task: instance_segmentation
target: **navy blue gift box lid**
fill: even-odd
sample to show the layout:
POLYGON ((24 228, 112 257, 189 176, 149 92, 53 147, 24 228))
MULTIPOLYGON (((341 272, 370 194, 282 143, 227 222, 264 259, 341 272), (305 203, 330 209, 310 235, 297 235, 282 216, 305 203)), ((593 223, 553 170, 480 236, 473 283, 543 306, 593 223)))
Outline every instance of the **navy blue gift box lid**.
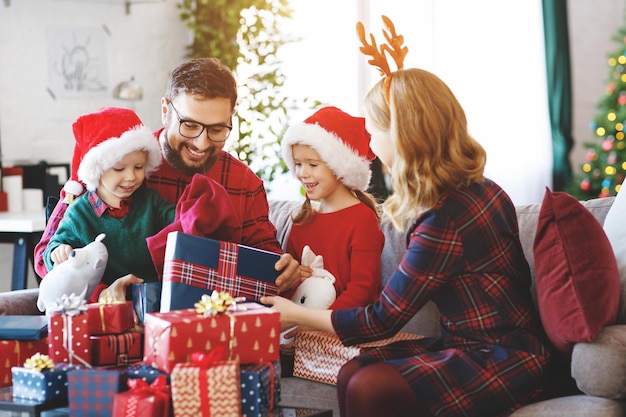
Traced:
POLYGON ((48 332, 48 317, 43 315, 39 316, 33 315, 16 315, 14 316, 10 315, 4 316, 0 315, 0 340, 39 340, 45 337, 48 332))

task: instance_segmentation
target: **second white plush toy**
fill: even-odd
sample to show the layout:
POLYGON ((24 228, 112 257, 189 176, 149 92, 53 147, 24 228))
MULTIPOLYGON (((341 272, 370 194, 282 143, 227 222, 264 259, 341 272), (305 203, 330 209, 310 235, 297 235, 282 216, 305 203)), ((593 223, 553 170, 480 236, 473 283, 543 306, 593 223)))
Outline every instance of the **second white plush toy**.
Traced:
POLYGON ((102 240, 106 238, 104 234, 99 234, 94 241, 81 248, 74 248, 68 260, 57 265, 43 278, 40 285, 37 306, 41 312, 46 311, 49 304, 54 303, 64 295, 74 294, 81 299, 87 300, 95 290, 103 275, 108 259, 108 252, 102 240))

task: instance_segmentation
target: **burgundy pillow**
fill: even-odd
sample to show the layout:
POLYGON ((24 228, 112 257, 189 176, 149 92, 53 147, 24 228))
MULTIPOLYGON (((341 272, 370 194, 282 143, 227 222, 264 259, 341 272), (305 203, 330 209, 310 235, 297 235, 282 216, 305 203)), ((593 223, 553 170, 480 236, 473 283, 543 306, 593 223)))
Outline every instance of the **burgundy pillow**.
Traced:
POLYGON ((610 243, 600 223, 583 205, 570 195, 563 192, 552 192, 547 188, 539 215, 536 235, 533 248, 539 313, 546 333, 555 348, 569 356, 575 343, 592 341, 604 326, 615 323, 617 315, 620 295, 620 278, 616 260, 610 243))

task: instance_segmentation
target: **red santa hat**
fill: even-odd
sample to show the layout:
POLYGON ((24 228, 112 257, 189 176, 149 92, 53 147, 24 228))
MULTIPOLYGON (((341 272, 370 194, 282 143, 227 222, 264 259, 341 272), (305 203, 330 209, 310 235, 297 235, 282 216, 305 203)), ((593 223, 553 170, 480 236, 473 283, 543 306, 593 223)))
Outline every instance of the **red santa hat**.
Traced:
POLYGON ((82 193, 82 186, 78 181, 82 182, 89 191, 96 191, 101 175, 120 161, 129 153, 141 150, 147 153, 145 172, 147 177, 160 165, 162 158, 159 144, 150 130, 144 126, 135 112, 129 109, 112 107, 103 107, 96 112, 80 116, 73 124, 73 131, 75 139, 74 153, 71 165, 72 170, 70 180, 64 187, 66 193, 77 195, 82 193))
POLYGON ((292 145, 300 144, 309 146, 316 150, 320 157, 346 186, 351 189, 365 191, 369 185, 371 174, 370 163, 375 157, 369 146, 370 137, 365 128, 365 119, 361 117, 354 117, 335 107, 328 106, 320 109, 303 122, 290 126, 286 131, 282 141, 282 157, 289 168, 293 173, 294 163, 292 149, 292 145))

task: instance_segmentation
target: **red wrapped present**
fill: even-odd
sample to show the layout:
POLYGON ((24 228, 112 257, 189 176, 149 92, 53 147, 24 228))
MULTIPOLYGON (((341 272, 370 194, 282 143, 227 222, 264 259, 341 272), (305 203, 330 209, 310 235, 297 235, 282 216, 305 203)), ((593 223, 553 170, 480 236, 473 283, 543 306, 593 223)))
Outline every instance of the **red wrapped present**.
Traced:
POLYGON ((159 369, 171 373, 175 364, 189 362, 192 352, 207 351, 219 346, 229 350, 231 359, 244 363, 272 362, 279 359, 279 337, 280 333, 279 312, 256 303, 237 304, 237 309, 224 314, 208 315, 193 309, 178 310, 164 313, 147 313, 145 324, 144 362, 159 369))
POLYGON ((90 366, 91 362, 91 350, 90 346, 87 307, 86 302, 73 294, 69 296, 64 295, 60 300, 53 305, 48 307, 49 321, 48 354, 55 363, 67 363, 86 366, 90 366))
POLYGON ((46 353, 48 350, 48 336, 38 340, 28 340, 24 341, 16 340, 0 340, 0 387, 12 386, 12 367, 17 366, 22 366, 26 359, 37 353, 46 353))
POLYGON ((113 334, 90 336, 92 356, 92 365, 102 366, 111 365, 116 365, 120 366, 140 361, 143 356, 143 334, 137 331, 129 330, 119 334, 113 334))
POLYGON ((409 333, 401 332, 390 338, 373 342, 351 346, 345 346, 335 334, 321 331, 305 331, 296 333, 294 344, 295 349, 294 358, 294 376, 334 385, 337 383, 337 376, 341 367, 348 361, 362 353, 365 348, 384 346, 394 342, 408 340, 417 340, 423 337, 418 335, 409 333))
POLYGON ((113 417, 169 417, 171 406, 171 392, 165 376, 160 375, 150 384, 141 379, 128 379, 127 383, 130 390, 124 392, 115 394, 113 404, 113 417))
POLYGON ((175 417, 195 417, 199 416, 220 417, 241 417, 240 374, 239 363, 235 361, 229 361, 221 360, 223 349, 217 348, 206 354, 202 353, 195 353, 191 355, 191 363, 180 363, 176 364, 171 374, 172 388, 172 398, 175 417))
POLYGON ((105 299, 103 302, 88 304, 87 313, 89 317, 89 334, 93 335, 122 333, 135 327, 133 305, 130 301, 126 302, 109 300, 105 299))
POLYGON ((161 297, 161 312, 189 308, 204 294, 209 294, 213 291, 227 292, 236 297, 243 297, 251 301, 258 301, 263 295, 276 295, 278 289, 274 282, 279 274, 274 267, 280 256, 274 253, 242 245, 176 232, 168 233, 161 297))

